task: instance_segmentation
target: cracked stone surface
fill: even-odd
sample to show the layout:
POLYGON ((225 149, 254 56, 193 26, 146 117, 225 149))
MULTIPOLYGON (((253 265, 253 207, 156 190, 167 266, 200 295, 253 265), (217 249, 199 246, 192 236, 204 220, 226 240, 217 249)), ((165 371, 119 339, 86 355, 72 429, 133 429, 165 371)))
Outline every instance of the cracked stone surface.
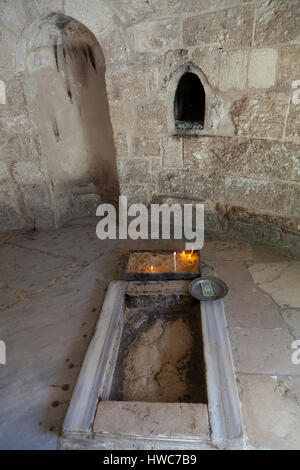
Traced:
POLYGON ((245 264, 237 261, 226 261, 218 263, 218 274, 227 284, 229 288, 228 294, 224 300, 228 324, 233 327, 238 327, 245 328, 249 327, 264 328, 283 328, 283 322, 280 316, 278 307, 272 299, 256 288, 245 264), (238 281, 239 289, 235 288, 238 281))
POLYGON ((278 251, 261 246, 227 240, 213 240, 206 243, 201 253, 201 261, 207 264, 202 272, 222 278, 228 285, 229 291, 224 300, 226 316, 229 327, 231 346, 247 439, 247 447, 252 448, 279 449, 300 449, 299 433, 300 423, 300 365, 292 364, 291 357, 293 352, 292 343, 295 339, 300 339, 300 310, 298 306, 300 301, 300 286, 299 264, 278 251))
MULTIPOLYGON (((70 225, 59 230, 55 231, 49 231, 37 232, 34 236, 18 235, 14 237, 13 243, 29 249, 32 248, 41 252, 45 252, 55 257, 62 257, 71 260, 75 260, 81 263, 90 263, 103 254, 103 249, 105 245, 101 246, 98 239, 95 235, 95 226, 98 221, 92 219, 87 222, 83 221, 81 225, 70 225), (85 224, 85 229, 82 228, 85 224)), ((118 247, 118 242, 112 239, 109 243, 109 248, 118 247)))
POLYGON ((17 303, 19 300, 18 296, 9 290, 5 290, 3 287, 1 291, 0 304, 0 311, 3 310, 4 310, 17 303))
POLYGON ((55 449, 62 424, 75 383, 97 320, 109 281, 113 278, 119 255, 119 250, 115 242, 100 242, 95 235, 95 222, 85 222, 79 226, 72 226, 56 231, 17 234, 7 237, 1 237, 0 244, 1 259, 0 270, 0 323, 1 339, 5 341, 7 353, 7 365, 0 367, 1 388, 0 393, 0 448, 9 449, 55 449))
POLYGON ((263 290, 272 296, 272 297, 279 305, 284 306, 297 308, 300 307, 300 292, 299 288, 300 282, 300 262, 284 262, 282 263, 274 263, 263 265, 254 265, 249 268, 250 272, 256 284, 263 290))
POLYGON ((300 309, 292 309, 288 308, 286 309, 282 309, 281 312, 283 318, 284 318, 285 322, 288 327, 290 332, 294 337, 296 339, 300 339, 300 309))
POLYGON ((35 249, 33 254, 31 250, 14 244, 9 243, 8 245, 0 249, 1 262, 0 271, 0 286, 5 286, 15 292, 37 292, 50 284, 55 283, 57 278, 65 272, 76 268, 77 263, 65 258, 41 252, 35 249), (29 277, 28 274, 29 269, 31 273, 29 277))
POLYGON ((254 448, 271 449, 300 449, 300 411, 299 404, 293 386, 292 381, 287 377, 283 379, 275 376, 270 377, 254 375, 255 376, 239 376, 240 384, 240 393, 244 415, 246 423, 246 431, 251 444, 254 448))
POLYGON ((129 351, 125 361, 125 376, 124 401, 165 402, 177 402, 184 401, 182 397, 189 394, 189 389, 187 377, 188 369, 188 364, 191 359, 191 352, 193 345, 193 341, 190 329, 183 319, 180 318, 168 324, 164 319, 158 319, 152 327, 138 337, 133 346, 129 351))
POLYGON ((291 359, 292 350, 291 346, 293 338, 286 329, 240 328, 235 328, 230 331, 234 362, 236 370, 240 372, 250 373, 273 374, 283 375, 288 374, 299 374, 299 366, 292 364, 291 359))
POLYGON ((275 262, 292 261, 292 259, 285 255, 279 252, 265 246, 256 245, 252 247, 253 258, 252 261, 254 264, 269 263, 275 262))

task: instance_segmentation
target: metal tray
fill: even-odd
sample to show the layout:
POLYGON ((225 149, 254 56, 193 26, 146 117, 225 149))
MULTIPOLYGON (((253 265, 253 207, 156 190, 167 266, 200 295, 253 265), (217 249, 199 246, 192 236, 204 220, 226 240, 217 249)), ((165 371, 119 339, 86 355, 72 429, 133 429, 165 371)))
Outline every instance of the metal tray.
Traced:
POLYGON ((224 297, 228 292, 228 288, 226 284, 221 280, 217 278, 213 277, 200 277, 195 279, 190 283, 189 288, 189 293, 195 298, 201 301, 210 301, 220 299, 224 297), (205 281, 209 281, 211 287, 213 291, 213 295, 204 295, 202 285, 205 285, 205 281))

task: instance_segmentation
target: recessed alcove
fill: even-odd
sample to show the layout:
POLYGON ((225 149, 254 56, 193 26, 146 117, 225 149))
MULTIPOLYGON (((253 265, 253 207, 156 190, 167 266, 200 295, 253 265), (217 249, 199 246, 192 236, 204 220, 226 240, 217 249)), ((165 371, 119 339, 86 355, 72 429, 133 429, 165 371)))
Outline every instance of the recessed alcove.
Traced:
MULTIPOLYGON (((54 12, 40 18, 26 31, 26 39, 27 55, 24 61, 25 93, 39 137, 41 155, 44 155, 46 172, 51 181, 44 190, 54 206, 54 224, 59 225, 82 213, 94 214, 100 200, 117 201, 119 193, 119 181, 113 131, 110 118, 105 76, 106 67, 103 51, 94 34, 84 25, 75 19, 58 12, 54 12)), ((33 217, 38 227, 44 221, 39 214, 33 217)))
POLYGON ((173 72, 168 78, 167 104, 168 108, 168 136, 190 137, 205 136, 234 136, 235 129, 232 121, 231 108, 232 103, 231 98, 226 96, 218 90, 214 88, 203 71, 198 66, 191 62, 186 62, 173 72))
POLYGON ((174 100, 174 111, 175 127, 179 129, 203 129, 204 125, 205 109, 205 92, 200 79, 195 73, 188 72, 183 75, 179 81, 174 100))

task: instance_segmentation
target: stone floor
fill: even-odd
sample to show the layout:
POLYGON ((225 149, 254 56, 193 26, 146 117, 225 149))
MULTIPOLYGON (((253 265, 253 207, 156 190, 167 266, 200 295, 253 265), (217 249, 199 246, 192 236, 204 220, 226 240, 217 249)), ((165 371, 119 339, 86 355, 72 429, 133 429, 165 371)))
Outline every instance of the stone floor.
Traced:
MULTIPOLYGON (((7 343, 7 365, 0 365, 0 449, 55 449, 63 419, 110 280, 119 276, 124 262, 123 252, 130 248, 144 249, 145 243, 130 242, 125 246, 117 241, 99 241, 95 235, 95 219, 76 220, 58 231, 0 234, 0 339, 7 343)), ((238 385, 249 446, 260 448, 300 449, 300 366, 292 363, 292 342, 300 337, 300 263, 260 246, 228 240, 207 241, 201 253, 202 262, 208 264, 208 270, 222 278, 229 285, 229 293, 225 300, 225 304, 238 385)), ((157 241, 150 244, 152 249, 181 248, 176 244, 157 241)))
POLYGON ((229 293, 224 300, 236 376, 249 447, 280 449, 300 449, 300 365, 293 365, 291 358, 294 351, 292 344, 296 339, 300 339, 300 263, 273 251, 260 246, 251 246, 246 243, 228 241, 218 242, 207 242, 201 253, 201 260, 209 265, 209 271, 224 280, 229 288, 229 293))
POLYGON ((56 231, 1 236, 0 255, 0 338, 6 342, 7 356, 7 366, 0 366, 0 449, 55 449, 63 419, 101 307, 109 281, 113 278, 119 257, 118 242, 110 241, 101 242, 95 237, 95 221, 86 221, 82 223, 78 222, 69 227, 56 231))

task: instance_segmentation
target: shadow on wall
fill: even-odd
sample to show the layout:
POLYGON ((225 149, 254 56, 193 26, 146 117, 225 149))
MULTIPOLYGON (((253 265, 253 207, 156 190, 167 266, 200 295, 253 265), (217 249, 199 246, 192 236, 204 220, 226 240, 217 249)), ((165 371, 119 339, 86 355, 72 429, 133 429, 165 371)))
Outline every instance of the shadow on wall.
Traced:
POLYGON ((83 25, 70 17, 57 13, 53 13, 44 18, 36 33, 28 55, 25 86, 36 129, 40 138, 43 162, 45 163, 51 202, 57 225, 77 216, 95 215, 96 206, 102 201, 114 202, 118 200, 119 192, 119 185, 113 134, 109 113, 105 81, 105 62, 103 53, 94 35, 83 25))

